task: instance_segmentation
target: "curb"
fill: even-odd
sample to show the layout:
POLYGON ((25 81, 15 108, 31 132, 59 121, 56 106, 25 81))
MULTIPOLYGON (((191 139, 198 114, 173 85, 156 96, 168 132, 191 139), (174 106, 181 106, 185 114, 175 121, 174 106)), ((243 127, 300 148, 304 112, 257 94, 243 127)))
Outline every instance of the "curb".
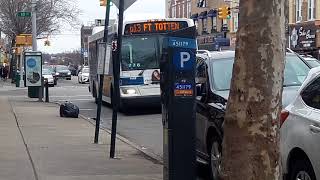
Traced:
MULTIPOLYGON (((117 137, 116 138, 121 141, 139 151, 146 156, 150 158, 160 164, 163 164, 163 158, 160 156, 156 154, 146 150, 144 148, 137 144, 124 137, 117 133, 117 137)), ((79 114, 79 117, 84 120, 91 124, 91 125, 95 126, 95 124, 89 120, 92 118, 89 118, 81 114, 79 114)), ((100 129, 106 132, 111 135, 111 130, 107 128, 101 127, 100 125, 100 129)), ((49 103, 55 104, 60 106, 61 104, 58 102, 51 102, 49 103)))
MULTIPOLYGON (((137 150, 144 154, 146 156, 152 159, 161 164, 163 164, 163 158, 160 156, 156 154, 146 150, 142 147, 126 138, 117 133, 117 139, 127 144, 137 150)), ((95 126, 96 125, 89 120, 91 119, 83 115, 79 114, 79 117, 83 119, 91 124, 95 126)), ((111 134, 111 132, 108 128, 100 127, 101 130, 103 130, 109 134, 111 134)))

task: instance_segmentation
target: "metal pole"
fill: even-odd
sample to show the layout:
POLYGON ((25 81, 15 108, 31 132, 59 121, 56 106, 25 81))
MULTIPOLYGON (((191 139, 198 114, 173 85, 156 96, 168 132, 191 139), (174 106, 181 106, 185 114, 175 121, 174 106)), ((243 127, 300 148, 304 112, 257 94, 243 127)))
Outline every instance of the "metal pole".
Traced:
MULTIPOLYGON (((99 133, 101 117, 102 96, 103 90, 104 76, 105 66, 106 50, 107 49, 105 49, 103 61, 104 59, 103 66, 103 72, 100 76, 99 81, 100 79, 99 85, 99 89, 97 105, 97 110, 96 123, 95 132, 94 143, 96 143, 97 144, 99 140, 99 133)), ((107 48, 108 36, 109 17, 110 15, 110 1, 108 0, 107 3, 105 21, 105 25, 103 42, 105 43, 105 48, 106 48, 107 48)))
POLYGON ((45 79, 45 93, 46 91, 45 95, 46 93, 45 102, 49 102, 49 86, 48 79, 45 79))
POLYGON ((113 109, 112 120, 111 142, 110 151, 110 158, 114 158, 115 156, 115 144, 116 140, 117 122, 117 114, 119 106, 120 94, 119 80, 120 78, 120 65, 121 57, 122 37, 123 24, 124 6, 124 0, 120 0, 119 3, 119 13, 118 30, 117 49, 117 56, 116 61, 113 62, 114 68, 114 87, 112 102, 113 109))
POLYGON ((23 55, 24 48, 22 48, 20 55, 20 78, 19 87, 22 88, 24 87, 23 72, 23 65, 24 67, 23 62, 23 58, 24 60, 23 55))
POLYGON ((36 2, 37 4, 36 0, 32 0, 32 49, 33 51, 37 51, 37 38, 36 40, 37 35, 37 31, 36 16, 36 2))

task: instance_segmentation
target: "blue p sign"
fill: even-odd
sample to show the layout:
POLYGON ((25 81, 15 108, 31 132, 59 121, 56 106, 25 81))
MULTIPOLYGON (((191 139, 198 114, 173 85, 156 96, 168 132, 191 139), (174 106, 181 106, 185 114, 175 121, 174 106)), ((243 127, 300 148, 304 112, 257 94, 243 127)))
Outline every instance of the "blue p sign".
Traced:
POLYGON ((174 63, 177 70, 191 70, 193 67, 194 63, 194 59, 191 55, 192 51, 187 49, 178 49, 174 52, 174 56, 173 59, 174 63))

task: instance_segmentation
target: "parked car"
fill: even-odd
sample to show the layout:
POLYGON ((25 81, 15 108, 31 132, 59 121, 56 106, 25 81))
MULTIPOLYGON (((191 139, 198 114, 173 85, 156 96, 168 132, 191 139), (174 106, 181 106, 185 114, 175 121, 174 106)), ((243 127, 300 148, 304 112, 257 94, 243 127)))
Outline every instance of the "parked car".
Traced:
POLYGON ((320 148, 320 103, 320 67, 316 67, 310 71, 308 76, 298 92, 298 96, 294 99, 292 103, 283 110, 281 114, 280 143, 280 147, 282 166, 283 174, 285 174, 285 180, 315 180, 320 179, 320 154, 319 156, 320 148))
POLYGON ((78 82, 83 84, 84 83, 89 82, 89 68, 84 68, 79 72, 78 77, 78 82))
POLYGON ((308 55, 306 56, 307 55, 302 55, 302 56, 306 61, 312 68, 320 66, 320 61, 313 57, 308 55))
POLYGON ((54 69, 56 77, 58 77, 60 80, 60 78, 64 78, 68 80, 71 80, 71 73, 67 66, 61 65, 56 65, 54 69))
MULTIPOLYGON (((221 166, 223 131, 223 125, 225 112, 230 88, 235 52, 233 51, 224 51, 220 52, 206 52, 201 54, 197 54, 196 79, 196 86, 197 90, 196 101, 196 142, 197 160, 201 163, 206 164, 210 166, 211 174, 213 179, 217 179, 221 173, 221 166)), ((309 72, 310 68, 304 60, 295 54, 291 53, 286 53, 286 63, 284 73, 284 82, 282 103, 284 107, 290 103, 300 87, 309 72)))
POLYGON ((51 71, 48 69, 43 69, 42 72, 42 77, 46 79, 47 79, 49 86, 53 87, 55 84, 55 80, 53 76, 52 75, 51 71))
POLYGON ((43 71, 48 71, 52 74, 54 81, 54 85, 57 85, 58 77, 57 77, 55 72, 53 68, 50 66, 43 66, 42 69, 43 67, 43 71))

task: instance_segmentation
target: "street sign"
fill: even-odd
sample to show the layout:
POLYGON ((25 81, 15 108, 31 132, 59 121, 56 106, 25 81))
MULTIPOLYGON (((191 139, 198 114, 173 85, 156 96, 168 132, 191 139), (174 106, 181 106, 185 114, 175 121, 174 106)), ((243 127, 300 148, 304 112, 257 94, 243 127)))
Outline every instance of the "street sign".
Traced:
POLYGON ((32 15, 32 13, 30 12, 18 12, 17 15, 19 17, 31 17, 32 15))
MULTIPOLYGON (((131 5, 137 1, 138 0, 125 0, 124 3, 124 10, 125 10, 131 6, 131 5)), ((121 0, 112 0, 112 1, 119 9, 119 1, 121 0)))
POLYGON ((192 180, 196 179, 196 171, 195 136, 195 73, 196 51, 196 27, 191 27, 182 30, 171 32, 164 38, 162 59, 160 61, 161 77, 160 79, 163 127, 163 155, 164 163, 163 180, 192 180))
POLYGON ((25 66, 24 64, 25 69, 25 73, 26 79, 25 77, 26 86, 29 87, 41 87, 42 85, 41 81, 42 75, 42 53, 40 52, 25 52, 24 54, 24 58, 25 66))

